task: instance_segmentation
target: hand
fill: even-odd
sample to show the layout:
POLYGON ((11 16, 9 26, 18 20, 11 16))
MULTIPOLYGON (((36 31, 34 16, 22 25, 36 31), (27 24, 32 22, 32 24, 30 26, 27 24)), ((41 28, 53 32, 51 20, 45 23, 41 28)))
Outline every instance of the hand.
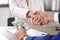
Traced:
POLYGON ((44 25, 52 21, 54 21, 54 13, 51 12, 51 13, 39 11, 40 10, 36 11, 33 11, 31 9, 29 13, 28 13, 31 18, 32 18, 32 22, 36 25, 44 25))
POLYGON ((22 28, 18 29, 17 28, 16 35, 17 39, 19 40, 23 40, 24 37, 27 36, 26 31, 22 28))
POLYGON ((35 13, 35 11, 31 10, 29 10, 27 14, 28 15, 26 16, 31 18, 35 13))
POLYGON ((46 12, 39 11, 34 12, 37 13, 33 16, 35 17, 32 17, 32 20, 34 24, 39 25, 43 25, 48 23, 48 14, 44 13, 46 12))

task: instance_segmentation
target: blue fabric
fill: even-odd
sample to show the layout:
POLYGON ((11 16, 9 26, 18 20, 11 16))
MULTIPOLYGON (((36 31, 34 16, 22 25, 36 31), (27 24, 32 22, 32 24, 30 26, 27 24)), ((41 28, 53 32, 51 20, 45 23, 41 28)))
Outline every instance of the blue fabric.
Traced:
POLYGON ((59 24, 60 22, 60 14, 59 12, 58 16, 59 24))
POLYGON ((27 37, 26 40, 60 40, 60 31, 58 34, 54 35, 48 35, 40 37, 39 35, 39 37, 35 36, 32 37, 30 36, 27 37))

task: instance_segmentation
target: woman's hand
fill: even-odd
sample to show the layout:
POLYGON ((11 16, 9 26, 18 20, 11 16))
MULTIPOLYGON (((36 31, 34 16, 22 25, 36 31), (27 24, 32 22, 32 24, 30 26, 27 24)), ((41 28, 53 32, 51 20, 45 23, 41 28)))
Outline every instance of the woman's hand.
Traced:
POLYGON ((23 38, 27 36, 26 31, 22 28, 18 29, 17 28, 16 35, 17 39, 19 40, 23 40, 23 38))

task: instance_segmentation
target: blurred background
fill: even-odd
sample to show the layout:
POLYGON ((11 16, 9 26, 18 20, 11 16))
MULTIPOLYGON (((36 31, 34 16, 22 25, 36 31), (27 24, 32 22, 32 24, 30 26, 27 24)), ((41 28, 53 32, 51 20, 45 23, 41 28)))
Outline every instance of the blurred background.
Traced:
MULTIPOLYGON (((10 13, 9 6, 9 2, 8 1, 10 0, 1 0, 0 3, 0 26, 7 26, 8 22, 7 20, 10 16, 11 14, 10 13)), ((60 0, 43 0, 44 4, 44 10, 46 11, 55 12, 60 11, 60 0)))

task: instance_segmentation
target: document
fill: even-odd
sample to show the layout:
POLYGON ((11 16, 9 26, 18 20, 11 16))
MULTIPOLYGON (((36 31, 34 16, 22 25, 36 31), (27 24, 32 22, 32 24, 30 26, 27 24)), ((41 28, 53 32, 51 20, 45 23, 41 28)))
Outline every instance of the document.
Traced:
POLYGON ((0 35, 0 40, 9 40, 7 38, 2 35, 0 35))
MULTIPOLYGON (((27 35, 32 36, 44 36, 48 34, 48 33, 43 32, 35 30, 36 29, 30 29, 26 31, 27 35)), ((11 32, 9 33, 15 34, 15 33, 17 29, 12 29, 7 31, 11 32)))

